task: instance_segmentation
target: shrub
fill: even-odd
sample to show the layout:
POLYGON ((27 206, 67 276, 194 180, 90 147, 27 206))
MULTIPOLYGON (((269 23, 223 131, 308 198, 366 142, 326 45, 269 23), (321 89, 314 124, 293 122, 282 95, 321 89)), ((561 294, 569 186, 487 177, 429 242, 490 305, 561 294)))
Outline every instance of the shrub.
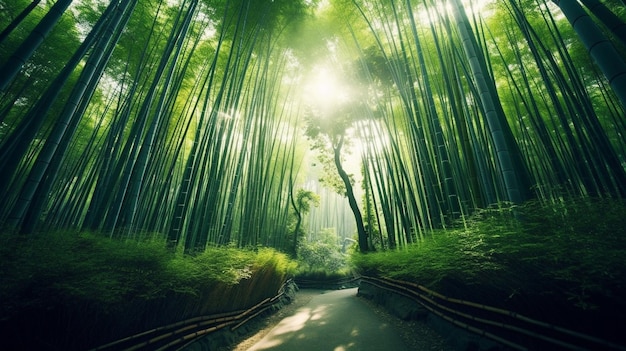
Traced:
MULTIPOLYGON (((506 297, 525 292, 559 296, 581 309, 595 309, 594 298, 601 297, 619 296, 626 288, 626 268, 624 264, 626 248, 626 228, 623 224, 626 207, 623 201, 612 199, 569 199, 551 203, 528 202, 520 206, 509 206, 479 211, 468 220, 464 228, 434 232, 431 239, 394 251, 352 255, 351 261, 364 274, 408 280, 437 289, 448 289, 451 281, 466 287, 472 285, 499 291, 506 297)), ((453 294, 465 293, 463 289, 457 289, 453 294)))
POLYGON ((39 349, 45 344, 46 348, 65 349, 87 349, 109 341, 196 316, 244 309, 276 294, 286 277, 294 272, 296 263, 283 254, 271 249, 248 250, 220 247, 210 247, 204 252, 194 255, 186 255, 172 252, 166 247, 164 239, 157 235, 146 239, 124 240, 112 239, 95 234, 61 231, 28 237, 0 234, 2 260, 0 264, 0 335, 6 343, 32 343, 26 348, 39 349), (21 336, 28 334, 36 336, 25 341, 21 336))
POLYGON ((327 229, 320 232, 316 241, 302 242, 299 247, 298 254, 298 258, 300 265, 299 274, 308 271, 322 271, 330 273, 343 271, 347 269, 347 256, 341 252, 341 246, 337 242, 337 237, 333 229, 327 229))
POLYGON ((267 269, 283 278, 295 271, 295 263, 282 254, 270 249, 262 249, 258 251, 219 247, 210 247, 203 253, 192 256, 172 253, 166 248, 165 241, 159 236, 141 240, 119 240, 84 232, 58 231, 27 238, 5 234, 0 235, 2 260, 0 264, 0 273, 3 283, 0 287, 0 312, 4 319, 28 306, 45 308, 53 304, 71 300, 90 301, 107 309, 128 300, 139 299, 147 300, 164 297, 170 292, 185 293, 196 296, 217 285, 235 285, 243 279, 247 279, 258 270, 267 269))

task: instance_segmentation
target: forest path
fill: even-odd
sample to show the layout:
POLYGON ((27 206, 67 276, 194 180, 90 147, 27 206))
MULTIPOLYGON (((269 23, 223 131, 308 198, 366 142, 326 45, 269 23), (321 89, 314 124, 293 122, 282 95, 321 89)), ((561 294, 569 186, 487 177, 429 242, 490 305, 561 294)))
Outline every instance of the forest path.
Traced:
POLYGON ((378 315, 363 301, 356 297, 357 288, 326 292, 315 296, 305 305, 296 310, 294 314, 283 319, 264 337, 249 349, 249 351, 272 350, 324 351, 371 350, 389 350, 400 351, 409 349, 404 343, 398 331, 388 323, 380 319, 378 315))

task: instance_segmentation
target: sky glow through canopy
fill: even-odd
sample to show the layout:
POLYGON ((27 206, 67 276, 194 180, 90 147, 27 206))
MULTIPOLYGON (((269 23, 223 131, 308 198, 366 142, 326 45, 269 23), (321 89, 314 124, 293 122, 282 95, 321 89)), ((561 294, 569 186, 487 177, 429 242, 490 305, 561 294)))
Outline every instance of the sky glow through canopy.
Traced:
POLYGON ((317 65, 309 74, 304 86, 304 96, 305 102, 313 108, 324 111, 349 100, 349 92, 347 88, 340 78, 340 74, 332 69, 325 65, 317 65))

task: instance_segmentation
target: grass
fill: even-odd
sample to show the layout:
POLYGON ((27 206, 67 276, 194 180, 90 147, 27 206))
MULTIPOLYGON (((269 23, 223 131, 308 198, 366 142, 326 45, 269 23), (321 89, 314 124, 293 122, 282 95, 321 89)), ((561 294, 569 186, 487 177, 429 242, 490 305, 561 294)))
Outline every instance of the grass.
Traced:
POLYGON ((203 253, 191 256, 171 252, 159 235, 141 240, 125 241, 110 239, 93 233, 60 231, 40 234, 29 238, 5 234, 0 234, 0 275, 2 282, 0 286, 0 327, 7 335, 14 329, 21 333, 30 329, 38 330, 36 323, 48 322, 45 332, 36 331, 45 341, 66 349, 84 349, 87 345, 80 342, 101 342, 194 316, 238 310, 252 306, 267 297, 274 296, 287 276, 293 276, 296 265, 288 256, 272 249, 245 250, 227 247, 210 247, 203 253), (85 338, 75 337, 72 344, 64 344, 63 337, 58 334, 71 330, 85 338), (55 330, 54 324, 65 324, 62 330, 55 330))
MULTIPOLYGON (((272 270, 281 277, 294 273, 295 264, 284 255, 270 249, 261 249, 257 251, 218 247, 210 247, 203 253, 194 256, 171 253, 165 246, 165 241, 158 237, 135 241, 122 241, 107 238, 91 233, 53 232, 39 235, 33 238, 23 238, 6 235, 2 236, 0 272, 4 282, 0 290, 0 299, 4 301, 13 300, 13 305, 41 303, 43 298, 66 297, 95 300, 102 304, 113 304, 133 298, 149 299, 163 296, 172 291, 199 294, 203 286, 238 284, 242 279, 248 279, 257 271, 263 268, 272 270), (33 301, 28 301, 24 296, 31 296, 33 301)), ((1 315, 6 316, 6 309, 1 315)), ((6 302, 1 307, 6 308, 6 302)))
POLYGON ((432 238, 401 250, 352 255, 352 263, 362 274, 386 277, 415 282, 449 296, 506 308, 536 316, 544 320, 549 318, 566 323, 571 313, 583 315, 596 315, 606 319, 625 315, 626 303, 623 297, 626 292, 626 206, 623 201, 608 199, 570 199, 550 204, 531 202, 518 206, 479 211, 462 227, 433 233, 432 238))

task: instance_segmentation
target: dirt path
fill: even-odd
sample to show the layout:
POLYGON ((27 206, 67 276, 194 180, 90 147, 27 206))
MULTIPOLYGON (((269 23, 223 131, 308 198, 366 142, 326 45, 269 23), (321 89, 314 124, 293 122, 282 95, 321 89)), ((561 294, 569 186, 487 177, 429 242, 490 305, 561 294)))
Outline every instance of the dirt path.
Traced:
POLYGON ((239 351, 284 350, 315 351, 332 350, 444 350, 450 349, 439 336, 422 323, 401 321, 364 299, 356 297, 356 288, 338 291, 304 290, 299 291, 294 302, 269 318, 257 333, 243 340, 231 350, 239 351))

